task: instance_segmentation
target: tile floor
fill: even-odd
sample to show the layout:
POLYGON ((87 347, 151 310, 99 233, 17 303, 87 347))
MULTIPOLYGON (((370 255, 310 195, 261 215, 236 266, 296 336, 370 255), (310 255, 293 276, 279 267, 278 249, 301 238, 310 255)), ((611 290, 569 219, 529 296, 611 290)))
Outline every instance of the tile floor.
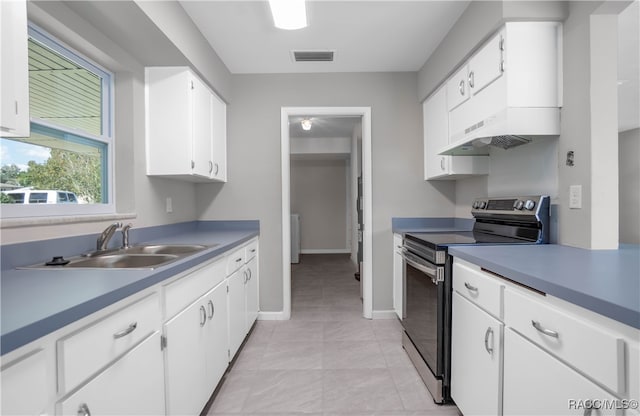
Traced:
POLYGON ((300 264, 292 265, 292 315, 290 321, 258 321, 216 396, 209 410, 209 415, 296 415, 403 416, 460 415, 455 406, 439 406, 435 404, 401 346, 401 325, 395 320, 368 320, 363 318, 359 283, 354 278, 354 268, 347 255, 302 255, 300 264))

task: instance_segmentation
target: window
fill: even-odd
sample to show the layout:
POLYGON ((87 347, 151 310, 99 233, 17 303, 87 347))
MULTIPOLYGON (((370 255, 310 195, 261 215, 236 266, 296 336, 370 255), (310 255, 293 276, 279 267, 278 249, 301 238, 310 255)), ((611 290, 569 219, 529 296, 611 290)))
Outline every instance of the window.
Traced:
POLYGON ((113 75, 66 46, 33 24, 29 24, 28 58, 29 66, 29 101, 31 125, 31 136, 24 138, 0 138, 0 178, 2 210, 2 217, 25 217, 35 215, 66 215, 113 212, 113 167, 112 105, 113 75))

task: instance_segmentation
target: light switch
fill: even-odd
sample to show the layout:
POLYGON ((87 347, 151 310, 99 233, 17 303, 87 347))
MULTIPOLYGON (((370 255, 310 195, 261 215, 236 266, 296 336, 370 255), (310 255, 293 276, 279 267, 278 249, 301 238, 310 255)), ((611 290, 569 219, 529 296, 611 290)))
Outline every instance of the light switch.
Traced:
POLYGON ((569 209, 582 209, 582 189, 581 185, 571 185, 569 189, 569 209))
POLYGON ((172 199, 171 197, 167 197, 166 200, 166 211, 167 213, 171 213, 173 212, 172 203, 172 199))

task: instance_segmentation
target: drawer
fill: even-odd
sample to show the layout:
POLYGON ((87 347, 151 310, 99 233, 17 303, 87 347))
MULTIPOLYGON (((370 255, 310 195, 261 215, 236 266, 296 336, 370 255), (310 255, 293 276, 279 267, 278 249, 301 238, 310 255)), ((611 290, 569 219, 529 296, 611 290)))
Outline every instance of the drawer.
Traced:
POLYGON ((245 247, 245 263, 247 263, 253 258, 257 255, 258 249, 258 240, 257 239, 250 241, 245 247))
POLYGON ((498 319, 502 319, 502 301, 504 285, 500 280, 480 270, 479 267, 455 259, 453 269, 453 289, 463 296, 483 309, 498 319))
POLYGON ((223 257, 165 286, 165 303, 166 307, 165 314, 165 319, 170 319, 205 293, 226 278, 226 258, 223 257))
POLYGON ((228 277, 230 275, 244 265, 245 259, 245 246, 236 250, 228 254, 227 258, 227 262, 226 271, 228 277))
POLYGON ((160 328, 160 313, 159 296, 154 293, 137 302, 115 312, 104 318, 94 322, 57 341, 58 370, 58 384, 61 393, 73 388, 136 345, 141 340, 160 328))
POLYGON ((504 310, 505 324, 518 332, 539 346, 610 390, 621 394, 625 392, 625 344, 624 340, 600 326, 587 321, 577 315, 549 305, 540 294, 526 293, 508 287, 505 291, 505 306, 504 310))

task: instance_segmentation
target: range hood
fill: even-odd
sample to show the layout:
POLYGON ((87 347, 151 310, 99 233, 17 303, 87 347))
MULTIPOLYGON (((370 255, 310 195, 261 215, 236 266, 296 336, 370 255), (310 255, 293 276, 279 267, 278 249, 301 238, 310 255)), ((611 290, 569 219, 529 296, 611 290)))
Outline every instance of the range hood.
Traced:
POLYGON ((458 132, 451 132, 448 145, 440 150, 439 154, 461 156, 488 155, 491 147, 507 149, 526 144, 539 138, 558 136, 560 132, 560 109, 556 107, 508 107, 491 116, 481 119, 458 132))

